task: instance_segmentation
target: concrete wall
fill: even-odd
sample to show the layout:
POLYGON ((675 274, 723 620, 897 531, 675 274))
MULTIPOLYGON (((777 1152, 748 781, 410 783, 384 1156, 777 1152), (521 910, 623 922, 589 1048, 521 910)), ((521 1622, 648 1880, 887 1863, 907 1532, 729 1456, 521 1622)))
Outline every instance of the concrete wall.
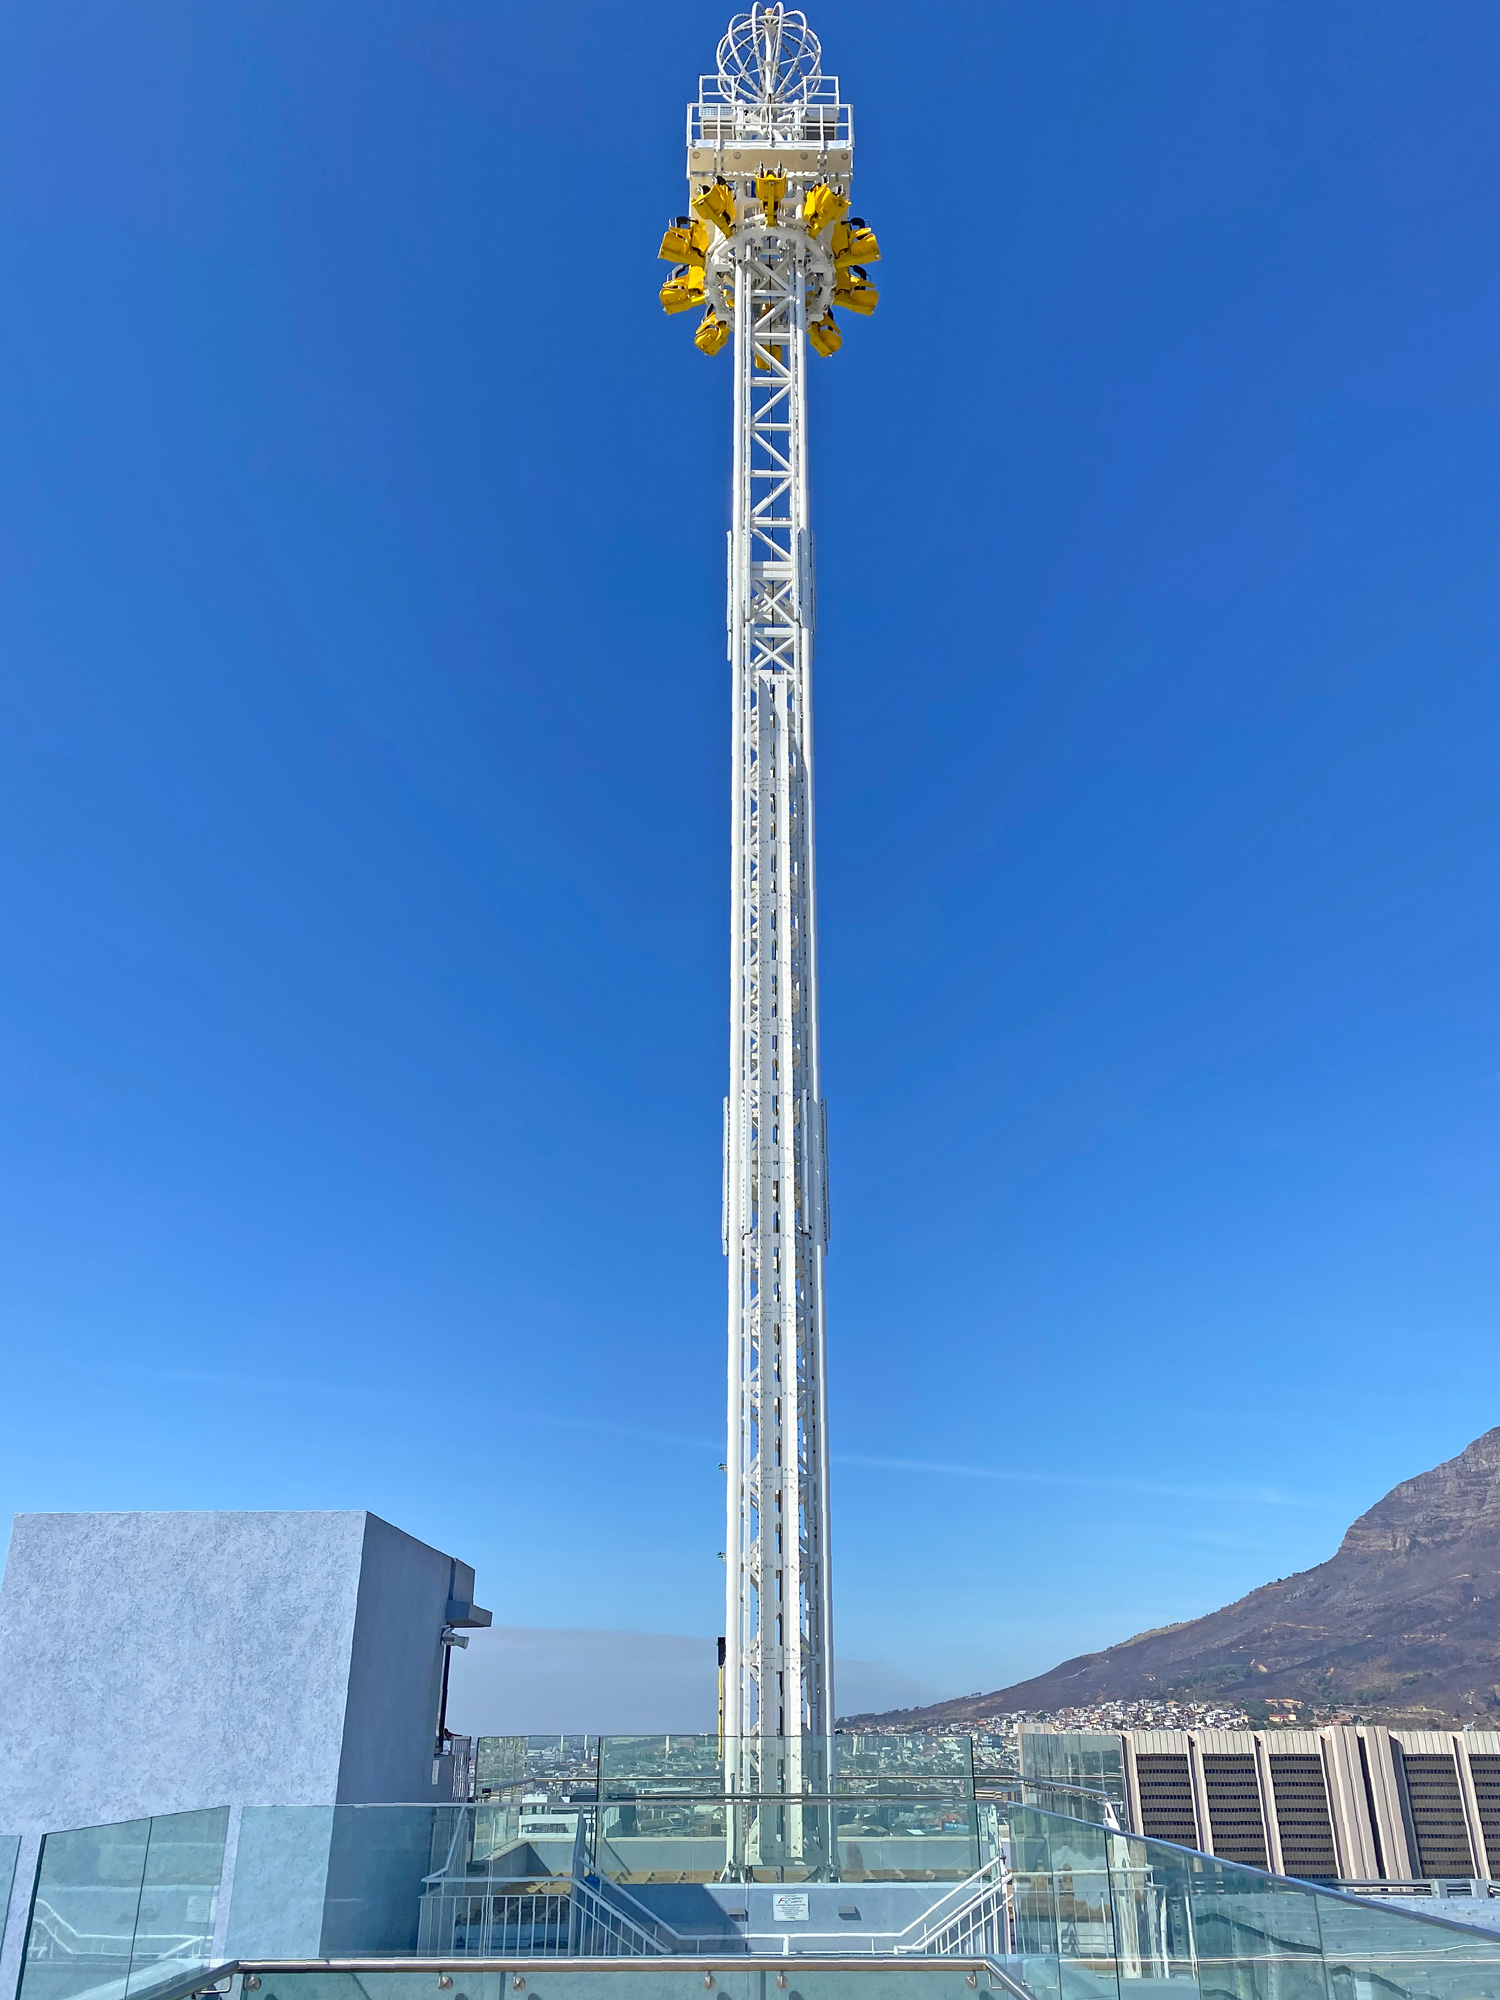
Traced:
POLYGON ((434 1733, 440 1702, 443 1648, 440 1642, 455 1566, 452 1560, 372 1515, 366 1514, 351 1648, 347 1673, 347 1701, 334 1797, 340 1802, 431 1800, 434 1733))
POLYGON ((42 1832, 215 1806, 433 1800, 432 1760, 442 1672, 441 1636, 450 1597, 473 1598, 473 1571, 365 1511, 211 1512, 24 1515, 16 1517, 0 1593, 0 1833, 24 1836, 0 1965, 0 1996, 10 1992, 42 1832))

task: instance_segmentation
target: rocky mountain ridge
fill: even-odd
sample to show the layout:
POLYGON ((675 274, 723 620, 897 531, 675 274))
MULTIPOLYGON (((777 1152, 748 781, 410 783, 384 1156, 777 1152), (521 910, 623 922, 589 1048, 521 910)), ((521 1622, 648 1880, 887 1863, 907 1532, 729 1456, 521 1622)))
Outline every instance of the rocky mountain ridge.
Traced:
POLYGON ((1151 1698, 1301 1703, 1308 1712, 1348 1711, 1384 1719, 1486 1724, 1500 1729, 1500 1430, 1498 1426, 1479 1437, 1458 1456, 1395 1487, 1348 1528, 1335 1554, 1320 1566, 1265 1585, 1205 1617, 1145 1632, 1012 1686, 919 1709, 843 1719, 841 1726, 965 1730, 994 1715, 1151 1698))

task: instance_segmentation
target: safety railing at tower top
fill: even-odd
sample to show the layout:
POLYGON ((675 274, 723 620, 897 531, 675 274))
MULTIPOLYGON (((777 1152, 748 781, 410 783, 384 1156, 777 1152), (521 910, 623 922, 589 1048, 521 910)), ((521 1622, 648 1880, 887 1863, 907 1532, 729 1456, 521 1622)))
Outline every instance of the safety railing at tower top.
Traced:
POLYGON ((845 151, 853 146, 851 106, 839 100, 838 78, 819 78, 812 84, 805 99, 771 105, 733 99, 724 93, 718 77, 703 77, 698 101, 688 107, 687 140, 689 148, 715 150, 728 146, 772 144, 845 151))

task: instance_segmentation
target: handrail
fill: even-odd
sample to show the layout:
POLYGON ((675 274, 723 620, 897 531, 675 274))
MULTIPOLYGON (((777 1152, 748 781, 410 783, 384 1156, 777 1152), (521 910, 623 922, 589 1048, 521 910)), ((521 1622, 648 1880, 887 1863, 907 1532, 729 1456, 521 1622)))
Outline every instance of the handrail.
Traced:
POLYGON ((631 1933, 648 1949, 642 1955, 673 1956, 672 1945, 662 1942, 661 1932, 665 1931, 670 1938, 677 1940, 679 1935, 674 1929, 639 1904, 634 1904, 648 1920, 650 1928, 636 1921, 628 1912, 620 1910, 595 1881, 574 1877, 569 1894, 576 1900, 582 1900, 590 1906, 591 1914, 602 1911, 605 1919, 605 1927, 631 1933))
POLYGON ((935 1928, 941 1928, 958 1917, 968 1905, 997 1884, 990 1878, 995 1870, 1000 1870, 999 1881, 1003 1883, 1007 1868, 1002 1856, 994 1855, 968 1877, 955 1885, 900 1932, 891 1934, 897 1941, 893 1948, 899 1950, 903 1948, 900 1942, 916 1932, 925 1937, 935 1928), (941 1914, 946 1903, 954 1903, 945 1915, 941 1914), (965 1897, 963 1902, 952 1902, 955 1897, 965 1897))
POLYGON ((190 1974, 185 1974, 157 1985, 141 1987, 134 1990, 137 2000, 193 2000, 194 1996, 207 1994, 216 1989, 218 1982, 231 1977, 240 1969, 239 1961, 222 1961, 215 1965, 201 1966, 190 1974))
MULTIPOLYGON (((859 1933, 868 1943, 863 1949, 838 1956, 838 1963, 847 1965, 850 1959, 871 1956, 877 1939, 888 1953, 903 1957, 918 1954, 930 1938, 961 1919, 974 1904, 997 1889, 1003 1890, 1008 1872, 1004 1859, 997 1855, 945 1892, 943 1896, 900 1931, 859 1933)), ((634 1897, 625 1886, 610 1879, 608 1898, 589 1881, 578 1885, 609 1904, 614 1897, 626 1902, 654 1927, 657 1937, 672 1940, 665 1948, 674 1957, 691 1956, 684 1947, 705 1942, 707 1933, 682 1933, 634 1897)), ((740 1964, 748 1963, 748 1955, 737 1960, 740 1964)))
MULTIPOLYGON (((617 1898, 629 1903, 653 1929, 658 1938, 663 1934, 674 1942, 665 1948, 671 1951, 676 1945, 686 1945, 692 1937, 701 1939, 702 1933, 688 1934, 680 1933, 667 1921, 636 1898, 621 1884, 608 1877, 598 1876, 584 1879, 581 1885, 591 1894, 608 1906, 617 1898), (610 1882, 607 1895, 602 1886, 604 1881, 610 1882)), ((636 1921, 623 1912, 628 1921, 636 1921)))
MULTIPOLYGON (((529 1969, 536 1963, 514 1953, 503 1957, 373 1957, 243 1960, 219 1968, 219 1975, 236 1972, 263 1978, 266 1974, 304 1972, 431 1972, 435 1970, 472 1973, 529 1969)), ((673 1962, 687 1971, 786 1971, 790 1961, 782 1954, 731 1954, 722 1952, 684 1955, 673 1962)), ((951 1970, 989 1973, 1020 2000, 1035 2000, 1029 1989, 1001 1966, 991 1954, 956 1954, 942 1963, 951 1970)), ((630 1957, 557 1957, 547 1959, 547 1971, 639 1971, 642 1960, 630 1957)), ((850 1971, 849 1955, 799 1953, 790 1962, 799 1970, 850 1971)), ((886 1961, 889 1971, 910 1974, 910 1963, 886 1961)), ((173 2000, 173 1996, 153 1994, 153 2000, 173 2000)), ((653 1964, 654 1973, 664 1969, 653 1964)))

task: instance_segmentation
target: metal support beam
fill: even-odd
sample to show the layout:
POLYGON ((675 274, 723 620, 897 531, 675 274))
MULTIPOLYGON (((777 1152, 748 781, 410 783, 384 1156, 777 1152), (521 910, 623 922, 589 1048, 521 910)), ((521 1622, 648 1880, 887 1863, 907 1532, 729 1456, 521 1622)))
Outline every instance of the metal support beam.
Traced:
POLYGON ((808 500, 805 390, 808 248, 795 232, 746 224, 733 237, 735 444, 729 587, 729 642, 734 698, 730 1090, 726 1121, 729 1378, 727 1721, 734 1736, 823 1735, 832 1728, 823 1264, 828 1230, 824 1111, 819 1073, 812 776, 813 565, 808 500))

